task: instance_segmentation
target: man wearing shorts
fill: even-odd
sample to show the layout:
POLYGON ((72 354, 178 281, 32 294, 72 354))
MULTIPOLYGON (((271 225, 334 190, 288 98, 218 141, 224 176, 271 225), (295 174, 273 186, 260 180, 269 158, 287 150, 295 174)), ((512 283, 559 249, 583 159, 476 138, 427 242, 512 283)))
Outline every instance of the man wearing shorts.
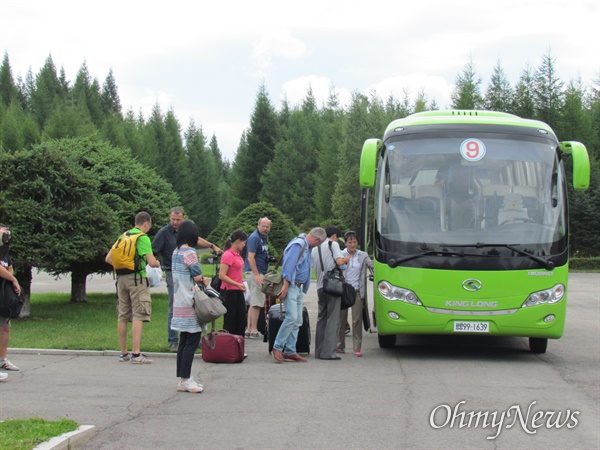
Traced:
POLYGON ((261 336, 257 328, 260 309, 264 307, 266 299, 261 289, 263 277, 268 270, 269 261, 268 244, 268 236, 271 226, 271 220, 266 217, 259 219, 257 228, 249 237, 246 244, 247 254, 244 266, 244 270, 248 287, 249 299, 250 297, 247 321, 247 327, 245 335, 248 338, 260 338, 261 336))
MULTIPOLYGON (((151 308, 151 299, 149 286, 146 278, 145 267, 147 263, 152 267, 159 267, 160 263, 153 255, 150 238, 145 234, 136 240, 136 251, 141 259, 140 270, 134 273, 117 275, 117 287, 118 303, 117 307, 118 317, 118 333, 120 348, 119 362, 130 361, 134 364, 148 364, 153 362, 143 355, 140 350, 143 322, 150 322, 151 308), (132 354, 127 351, 127 332, 128 322, 132 322, 132 354)), ((146 233, 150 230, 152 223, 150 214, 146 212, 139 212, 135 218, 135 227, 128 231, 132 234, 146 233)), ((109 251, 105 259, 107 263, 112 265, 111 251, 109 251)))

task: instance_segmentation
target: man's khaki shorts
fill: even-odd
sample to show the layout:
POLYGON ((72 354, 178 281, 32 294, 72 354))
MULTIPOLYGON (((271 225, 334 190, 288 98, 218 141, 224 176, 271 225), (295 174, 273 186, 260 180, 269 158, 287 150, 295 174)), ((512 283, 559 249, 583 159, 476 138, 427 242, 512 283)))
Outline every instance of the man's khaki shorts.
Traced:
POLYGON ((125 322, 138 321, 149 322, 151 314, 151 299, 150 290, 145 279, 140 279, 139 275, 136 276, 137 282, 137 287, 134 279, 134 274, 128 274, 117 276, 117 286, 118 302, 117 306, 118 318, 118 322, 125 322))
POLYGON ((261 290, 261 286, 257 284, 254 276, 252 272, 246 272, 246 281, 248 285, 248 293, 250 298, 249 302, 249 306, 264 307, 266 299, 265 294, 261 290))

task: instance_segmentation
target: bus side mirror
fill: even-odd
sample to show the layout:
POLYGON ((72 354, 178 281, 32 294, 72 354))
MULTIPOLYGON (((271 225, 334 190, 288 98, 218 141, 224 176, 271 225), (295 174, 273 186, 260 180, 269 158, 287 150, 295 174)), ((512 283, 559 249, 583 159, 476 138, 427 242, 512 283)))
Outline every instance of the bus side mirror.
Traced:
POLYGON ((370 188, 374 187, 375 183, 376 166, 378 153, 382 145, 381 139, 367 139, 364 144, 361 155, 359 178, 360 186, 364 188, 370 188))
POLYGON ((582 143, 574 141, 570 141, 566 142, 561 142, 560 145, 561 151, 566 154, 571 154, 573 161, 573 187, 577 190, 585 190, 589 187, 590 177, 590 164, 588 152, 582 143))

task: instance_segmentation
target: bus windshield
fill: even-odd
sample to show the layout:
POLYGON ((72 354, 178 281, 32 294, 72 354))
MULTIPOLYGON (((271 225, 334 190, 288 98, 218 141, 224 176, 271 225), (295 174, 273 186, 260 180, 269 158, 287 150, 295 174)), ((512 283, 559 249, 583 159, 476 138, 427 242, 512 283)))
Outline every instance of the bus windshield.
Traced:
POLYGON ((468 254, 483 255, 494 252, 501 256, 516 255, 507 246, 517 245, 535 255, 555 255, 565 251, 567 234, 564 173, 556 142, 546 136, 517 135, 513 134, 455 132, 447 131, 439 134, 412 134, 392 137, 385 142, 379 162, 376 189, 376 233, 379 250, 400 257, 424 252, 451 251, 477 244, 486 244, 468 249, 468 254))

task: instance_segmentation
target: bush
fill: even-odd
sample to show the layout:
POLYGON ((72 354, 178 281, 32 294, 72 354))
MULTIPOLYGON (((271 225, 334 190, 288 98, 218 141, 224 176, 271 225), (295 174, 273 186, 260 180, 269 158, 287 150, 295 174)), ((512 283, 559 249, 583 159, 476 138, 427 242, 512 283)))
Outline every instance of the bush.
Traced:
POLYGON ((259 202, 251 205, 244 209, 234 218, 224 218, 208 238, 209 241, 214 243, 223 249, 226 241, 234 230, 242 229, 249 235, 256 230, 259 218, 268 217, 272 222, 272 226, 270 231, 268 240, 269 244, 269 254, 275 257, 279 257, 291 239, 299 234, 298 228, 293 224, 292 220, 272 205, 265 202, 259 202))
POLYGON ((596 257, 581 257, 577 258, 571 258, 569 264, 569 270, 585 271, 596 272, 600 272, 600 258, 596 257))

